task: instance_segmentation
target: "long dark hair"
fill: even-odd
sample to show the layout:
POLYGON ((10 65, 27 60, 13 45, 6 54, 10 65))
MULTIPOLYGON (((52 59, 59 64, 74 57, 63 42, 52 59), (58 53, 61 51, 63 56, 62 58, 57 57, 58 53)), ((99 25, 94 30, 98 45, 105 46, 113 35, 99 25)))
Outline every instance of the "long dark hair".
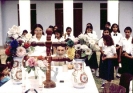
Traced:
POLYGON ((62 37, 62 33, 63 34, 61 30, 60 29, 56 29, 54 32, 54 33, 58 32, 56 33, 60 33, 60 37, 62 37))
POLYGON ((93 33, 93 26, 87 26, 84 34, 87 34, 87 29, 90 29, 88 28, 92 29, 92 32, 90 33, 93 33))
POLYGON ((103 29, 102 38, 104 36, 104 32, 107 31, 108 31, 110 36, 111 36, 110 29, 109 28, 105 28, 103 29))
POLYGON ((41 24, 35 24, 33 27, 31 33, 33 37, 34 35, 34 30, 38 27, 42 29, 42 33, 44 36, 43 28, 41 24))
POLYGON ((113 31, 113 27, 116 25, 118 29, 117 30, 118 34, 119 32, 120 34, 119 25, 115 23, 111 26, 111 33, 113 31))
POLYGON ((108 35, 104 35, 103 37, 103 41, 104 39, 106 41, 106 45, 109 46, 115 45, 114 44, 112 37, 108 35))

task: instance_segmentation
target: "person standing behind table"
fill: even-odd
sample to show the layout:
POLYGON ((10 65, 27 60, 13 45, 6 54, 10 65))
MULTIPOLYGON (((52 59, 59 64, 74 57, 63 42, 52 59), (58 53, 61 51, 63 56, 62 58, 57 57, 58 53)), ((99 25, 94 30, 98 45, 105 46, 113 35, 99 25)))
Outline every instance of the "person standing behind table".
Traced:
MULTIPOLYGON (((103 75, 102 70, 103 72, 102 65, 103 67, 102 57, 104 54, 104 50, 103 52, 105 45, 104 46, 103 36, 104 36, 108 35, 111 36, 110 32, 108 28, 104 28, 102 37, 100 39, 98 43, 98 44, 100 48, 100 54, 101 52, 100 57, 99 70, 99 77, 101 78, 103 75)), ((105 81, 106 80, 102 80, 103 85, 105 81)))
MULTIPOLYGON (((108 82, 112 82, 110 81, 114 79, 114 64, 113 63, 115 62, 113 62, 116 57, 117 59, 117 56, 116 49, 114 45, 113 40, 111 37, 112 36, 106 35, 102 37, 104 38, 103 39, 105 47, 101 49, 104 51, 102 58, 102 69, 101 67, 102 71, 102 73, 101 71, 102 75, 101 78, 107 81, 108 82)), ((104 86, 104 82, 101 87, 102 89, 104 86)))
POLYGON ((118 58, 114 60, 115 69, 116 71, 115 70, 116 74, 116 77, 119 78, 120 78, 120 74, 118 72, 119 67, 121 60, 120 47, 121 49, 120 44, 120 42, 123 36, 122 35, 120 32, 118 24, 114 23, 111 28, 111 32, 112 30, 111 35, 111 36, 114 42, 114 46, 115 45, 118 57, 118 58))
POLYGON ((67 27, 66 29, 66 33, 64 34, 64 38, 65 40, 69 38, 69 39, 74 40, 75 37, 71 34, 72 30, 72 28, 71 27, 67 27))
MULTIPOLYGON (((105 25, 104 29, 105 28, 108 28, 111 34, 111 23, 110 22, 106 22, 105 25)), ((103 35, 103 31, 101 31, 101 37, 103 35)))
POLYGON ((91 32, 92 34, 96 34, 96 33, 93 29, 93 25, 91 23, 87 23, 86 28, 89 27, 91 27, 91 32))
POLYGON ((123 39, 121 41, 121 45, 122 49, 121 47, 122 51, 121 49, 122 53, 122 73, 128 73, 133 75, 133 39, 131 35, 132 31, 131 27, 126 27, 124 30, 125 34, 125 38, 124 36, 123 39))
MULTIPOLYGON (((85 62, 88 67, 89 65, 93 73, 94 72, 95 74, 95 71, 97 76, 98 71, 98 67, 97 56, 95 51, 93 51, 93 53, 90 59, 89 60, 87 59, 86 58, 85 62)), ((93 36, 91 37, 96 36, 94 37, 96 40, 97 36, 97 35, 93 33, 93 27, 91 26, 87 26, 85 32, 85 34, 89 35, 88 34, 93 36)))
POLYGON ((0 64, 0 87, 4 84, 9 80, 10 80, 10 77, 8 76, 9 74, 8 66, 5 64, 0 64))
MULTIPOLYGON (((33 36, 30 42, 46 42, 46 37, 43 31, 43 28, 41 24, 35 24, 31 32, 32 36, 33 36)), ((39 55, 45 56, 46 54, 46 47, 44 46, 35 46, 35 49, 33 53, 29 55, 32 56, 41 56, 39 55)))

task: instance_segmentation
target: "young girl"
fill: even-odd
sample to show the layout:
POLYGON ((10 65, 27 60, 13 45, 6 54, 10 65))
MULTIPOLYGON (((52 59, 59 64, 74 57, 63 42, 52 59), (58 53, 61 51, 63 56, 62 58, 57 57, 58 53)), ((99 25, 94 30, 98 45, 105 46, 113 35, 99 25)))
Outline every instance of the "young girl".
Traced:
POLYGON ((1 86, 9 80, 10 80, 9 75, 8 77, 9 73, 8 66, 5 64, 0 64, 0 86, 1 86))
MULTIPOLYGON (((31 42, 46 42, 46 37, 43 31, 43 28, 41 24, 35 24, 31 32, 31 33, 33 37, 31 40, 31 42)), ((46 47, 44 46, 37 46, 33 47, 35 48, 34 52, 28 55, 31 56, 41 56, 39 55, 45 56, 46 54, 46 47)))
POLYGON ((133 45, 133 40, 131 35, 132 31, 133 30, 129 27, 127 27, 124 29, 125 35, 125 37, 121 40, 122 54, 122 73, 128 73, 133 75, 133 47, 132 43, 133 45))
POLYGON ((62 31, 60 29, 56 29, 58 30, 55 30, 55 38, 53 42, 61 42, 65 40, 62 36, 62 31))
POLYGON ((68 38, 72 40, 75 38, 71 33, 72 32, 72 28, 71 27, 67 27, 66 29, 66 33, 64 35, 64 39, 67 39, 68 38))
MULTIPOLYGON (((103 50, 102 62, 101 66, 102 70, 102 73, 101 71, 102 75, 101 78, 108 81, 108 82, 112 82, 110 81, 114 79, 114 66, 113 61, 116 57, 117 59, 117 56, 116 49, 114 45, 113 40, 111 37, 112 36, 106 35, 102 37, 104 38, 103 39, 105 47, 101 49, 103 50)), ((102 89, 104 87, 104 83, 105 83, 104 81, 101 87, 102 89)))
POLYGON ((119 64, 121 61, 120 47, 121 49, 120 44, 120 42, 122 38, 122 34, 120 33, 119 26, 118 25, 114 23, 111 28, 111 32, 112 30, 111 35, 111 36, 114 42, 114 46, 115 45, 118 57, 115 61, 114 59, 114 63, 116 72, 116 77, 118 77, 119 79, 120 76, 118 72, 119 64))
POLYGON ((91 23, 87 23, 86 27, 85 34, 89 33, 96 34, 95 30, 94 32, 93 29, 93 25, 91 23))
MULTIPOLYGON (((85 62, 88 67, 89 65, 93 73, 94 72, 95 73, 96 71, 96 76, 99 76, 97 75, 98 71, 98 65, 96 53, 94 50, 93 53, 90 59, 89 60, 87 59, 86 58, 85 62)), ((87 26, 85 31, 85 35, 86 33, 88 36, 91 35, 93 35, 91 36, 95 39, 97 39, 97 37, 96 33, 93 32, 93 26, 91 25, 89 26, 87 26), (88 35, 88 34, 89 34, 90 35, 88 35)))
POLYGON ((103 37, 104 36, 108 35, 111 36, 110 31, 110 29, 106 28, 104 28, 101 39, 99 40, 98 44, 100 48, 100 52, 101 52, 100 58, 99 71, 99 77, 101 78, 103 75, 101 65, 102 67, 102 57, 104 53, 103 50, 105 46, 104 44, 103 37))

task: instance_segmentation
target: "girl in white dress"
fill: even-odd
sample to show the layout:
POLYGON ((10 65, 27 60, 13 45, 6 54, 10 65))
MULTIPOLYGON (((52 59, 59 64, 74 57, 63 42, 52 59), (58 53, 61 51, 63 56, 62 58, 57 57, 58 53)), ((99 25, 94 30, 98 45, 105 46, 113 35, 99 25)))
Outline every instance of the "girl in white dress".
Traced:
MULTIPOLYGON (((36 24, 33 28, 31 32, 32 36, 33 36, 31 40, 31 42, 46 42, 46 36, 44 35, 43 28, 41 24, 36 24)), ((28 56, 46 56, 46 47, 44 46, 35 46, 35 49, 33 53, 28 56)))
POLYGON ((111 35, 111 36, 114 42, 114 46, 115 45, 118 57, 114 62, 116 73, 116 77, 118 77, 119 79, 120 76, 118 72, 119 64, 121 61, 120 47, 121 48, 120 46, 120 42, 122 38, 122 34, 120 32, 118 24, 114 23, 111 27, 111 32, 112 30, 111 35))

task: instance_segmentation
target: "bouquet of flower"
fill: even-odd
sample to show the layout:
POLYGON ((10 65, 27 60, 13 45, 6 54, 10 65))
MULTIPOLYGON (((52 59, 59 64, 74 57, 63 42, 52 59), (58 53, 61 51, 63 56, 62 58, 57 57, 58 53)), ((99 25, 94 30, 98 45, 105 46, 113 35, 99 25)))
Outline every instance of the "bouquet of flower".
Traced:
POLYGON ((45 72, 48 65, 48 62, 47 61, 42 59, 40 61, 40 57, 36 58, 37 57, 29 57, 27 61, 26 62, 26 67, 27 69, 26 70, 29 74, 31 71, 31 70, 35 72, 35 78, 37 78, 38 74, 38 72, 37 72, 39 69, 43 71, 44 72, 45 72))
POLYGON ((25 39, 23 39, 21 38, 21 34, 20 27, 18 26, 13 25, 13 27, 8 29, 10 30, 7 32, 7 38, 6 43, 8 43, 8 45, 6 49, 5 50, 5 54, 8 56, 16 57, 14 56, 20 57, 24 57, 28 52, 32 50, 33 52, 34 48, 32 47, 30 47, 30 42, 29 44, 28 39, 29 41, 32 35, 28 34, 27 33, 25 39))
POLYGON ((93 34, 81 34, 76 38, 74 40, 75 46, 74 46, 76 51, 75 52, 75 58, 82 59, 88 57, 88 61, 90 59, 93 52, 95 51, 99 51, 100 49, 100 48, 97 43, 98 39, 97 41, 97 36, 93 34))

